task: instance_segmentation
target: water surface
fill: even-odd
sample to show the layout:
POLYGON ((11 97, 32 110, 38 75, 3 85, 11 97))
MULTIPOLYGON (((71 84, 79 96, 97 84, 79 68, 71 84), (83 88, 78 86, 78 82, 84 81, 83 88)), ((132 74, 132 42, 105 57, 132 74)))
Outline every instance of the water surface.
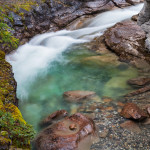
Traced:
POLYGON ((77 105, 65 102, 62 96, 63 92, 70 90, 88 90, 95 91, 99 97, 99 102, 103 96, 108 96, 116 99, 133 89, 125 83, 129 79, 137 76, 137 70, 126 64, 122 63, 115 63, 112 61, 102 61, 95 53, 88 50, 84 45, 84 43, 88 42, 94 38, 95 36, 100 35, 109 27, 115 24, 115 23, 131 17, 133 15, 137 14, 142 8, 143 4, 139 4, 141 5, 133 6, 128 8, 115 10, 103 13, 94 18, 90 20, 88 26, 82 29, 71 31, 64 30, 53 33, 53 32, 35 36, 30 42, 24 45, 19 47, 16 52, 6 57, 8 61, 12 64, 15 77, 17 84, 17 95, 20 100, 19 106, 24 117, 26 121, 27 121, 31 124, 38 130, 38 124, 42 117, 59 109, 65 109, 70 111, 77 105))

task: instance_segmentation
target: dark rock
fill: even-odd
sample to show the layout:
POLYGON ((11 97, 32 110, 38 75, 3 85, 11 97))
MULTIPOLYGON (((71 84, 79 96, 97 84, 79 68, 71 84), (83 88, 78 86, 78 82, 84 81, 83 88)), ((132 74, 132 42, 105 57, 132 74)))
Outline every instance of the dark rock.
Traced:
POLYGON ((132 18, 130 18, 134 21, 137 21, 138 19, 138 15, 139 17, 138 13, 137 15, 132 16, 132 18))
POLYGON ((4 22, 10 27, 12 28, 13 26, 11 22, 8 18, 4 18, 4 22))
POLYGON ((144 31, 142 30, 140 26, 139 26, 135 23, 131 21, 125 21, 118 23, 112 27, 107 30, 104 34, 106 43, 109 47, 112 50, 118 55, 119 55, 121 59, 129 60, 134 59, 131 57, 137 57, 144 58, 143 54, 141 53, 144 51, 145 35, 144 31))
POLYGON ((22 23, 22 17, 13 12, 9 12, 9 17, 12 17, 13 19, 13 26, 21 26, 21 27, 25 25, 22 23))
POLYGON ((78 102, 84 99, 87 99, 93 97, 91 96, 95 96, 96 93, 92 91, 66 91, 68 92, 64 92, 63 96, 66 101, 73 102, 78 102))
POLYGON ((78 148, 79 148, 80 143, 82 142, 86 145, 89 145, 88 150, 90 147, 89 143, 93 144, 92 143, 91 138, 88 139, 88 137, 96 136, 95 135, 95 129, 96 131, 95 125, 93 121, 87 117, 79 113, 77 113, 69 117, 64 118, 64 119, 49 126, 40 133, 37 137, 35 141, 36 150, 74 150, 78 148))
POLYGON ((61 110, 57 111, 53 113, 44 119, 40 124, 40 126, 47 126, 53 123, 53 121, 57 121, 67 116, 68 114, 68 112, 64 110, 61 110))
POLYGON ((133 103, 129 103, 125 104, 125 105, 122 110, 120 114, 122 116, 125 118, 127 118, 130 119, 128 118, 139 120, 139 119, 143 119, 148 117, 146 113, 142 110, 135 104, 133 103))

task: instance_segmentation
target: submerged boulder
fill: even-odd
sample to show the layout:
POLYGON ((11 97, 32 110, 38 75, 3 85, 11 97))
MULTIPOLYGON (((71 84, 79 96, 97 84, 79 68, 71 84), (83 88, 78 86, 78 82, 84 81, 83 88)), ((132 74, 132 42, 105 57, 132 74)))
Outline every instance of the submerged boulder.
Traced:
POLYGON ((91 98, 91 97, 96 95, 96 93, 92 91, 83 91, 78 90, 74 91, 70 91, 64 92, 63 96, 66 101, 73 102, 79 102, 81 100, 91 98))
POLYGON ((96 130, 94 122, 89 118, 79 113, 77 113, 69 117, 66 117, 62 120, 58 122, 56 122, 49 126, 41 132, 38 136, 35 141, 35 144, 36 150, 83 150, 82 145, 81 143, 83 142, 85 147, 85 145, 89 145, 89 147, 86 147, 86 150, 88 150, 93 141, 94 140, 92 140, 95 135, 95 130, 96 130))

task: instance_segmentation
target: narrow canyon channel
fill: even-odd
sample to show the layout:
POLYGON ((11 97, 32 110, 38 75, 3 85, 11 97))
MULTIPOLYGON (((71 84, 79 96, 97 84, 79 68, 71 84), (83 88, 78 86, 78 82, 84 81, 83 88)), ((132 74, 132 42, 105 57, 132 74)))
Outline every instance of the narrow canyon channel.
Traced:
POLYGON ((71 31, 67 30, 63 30, 55 32, 45 33, 34 37, 27 43, 21 46, 13 53, 6 56, 7 61, 12 65, 15 78, 17 82, 17 95, 19 99, 19 107, 25 120, 33 126, 38 133, 40 131, 39 124, 42 118, 57 110, 64 109, 71 113, 77 108, 79 104, 66 102, 63 98, 63 93, 72 90, 83 90, 96 92, 97 96, 93 99, 100 102, 103 96, 107 96, 113 98, 114 100, 133 90, 133 88, 126 84, 126 81, 137 76, 137 70, 131 66, 130 66, 125 63, 117 61, 113 55, 110 57, 114 57, 114 60, 109 60, 109 54, 100 54, 98 55, 94 52, 89 50, 87 46, 92 39, 103 34, 106 29, 123 20, 128 19, 139 13, 143 6, 142 4, 122 9, 118 9, 102 13, 91 19, 89 19, 83 28, 71 31), (94 56, 99 56, 99 60, 98 58, 94 56))

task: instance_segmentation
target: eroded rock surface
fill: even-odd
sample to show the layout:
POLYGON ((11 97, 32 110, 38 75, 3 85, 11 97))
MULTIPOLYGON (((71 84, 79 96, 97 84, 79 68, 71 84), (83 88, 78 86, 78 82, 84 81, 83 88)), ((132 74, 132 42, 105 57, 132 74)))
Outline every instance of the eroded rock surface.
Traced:
MULTIPOLYGON (((69 117, 65 117, 64 119, 49 126, 41 132, 35 140, 36 150, 72 150, 82 150, 84 149, 79 149, 79 144, 85 140, 85 144, 91 143, 92 137, 95 136, 95 130, 96 130, 94 122, 89 118, 79 113, 77 113, 69 117), (88 140, 87 137, 90 137, 88 140)), ((89 146, 90 147, 85 150, 87 150, 91 147, 89 146)))
POLYGON ((123 108, 120 114, 121 114, 121 116, 125 117, 123 118, 127 118, 130 119, 128 118, 137 119, 143 119, 148 117, 148 115, 135 104, 133 103, 127 103, 123 108))
POLYGON ((131 21, 124 21, 119 23, 118 23, 114 26, 108 29, 104 34, 106 43, 109 47, 112 50, 122 59, 128 61, 126 60, 130 60, 134 59, 131 57, 137 57, 144 58, 144 55, 141 53, 145 50, 144 46, 145 40, 145 33, 141 28, 140 26, 139 26, 135 23, 131 21))

